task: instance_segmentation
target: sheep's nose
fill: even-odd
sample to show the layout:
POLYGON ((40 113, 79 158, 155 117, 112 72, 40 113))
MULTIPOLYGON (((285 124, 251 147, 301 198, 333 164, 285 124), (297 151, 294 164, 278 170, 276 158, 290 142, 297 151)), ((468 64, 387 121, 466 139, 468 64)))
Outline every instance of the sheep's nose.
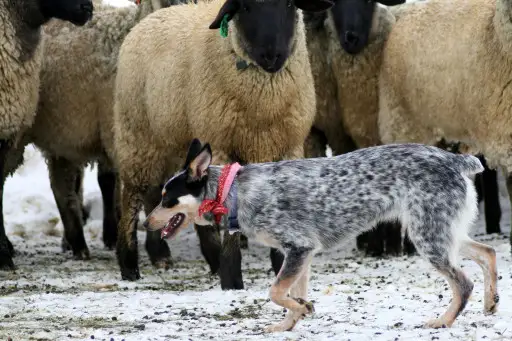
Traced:
POLYGON ((346 31, 345 36, 345 40, 348 45, 352 46, 356 46, 359 41, 359 38, 357 33, 352 31, 346 31))
POLYGON ((280 58, 280 54, 273 51, 265 51, 265 52, 261 54, 261 58, 270 66, 271 66, 275 65, 276 61, 280 58))

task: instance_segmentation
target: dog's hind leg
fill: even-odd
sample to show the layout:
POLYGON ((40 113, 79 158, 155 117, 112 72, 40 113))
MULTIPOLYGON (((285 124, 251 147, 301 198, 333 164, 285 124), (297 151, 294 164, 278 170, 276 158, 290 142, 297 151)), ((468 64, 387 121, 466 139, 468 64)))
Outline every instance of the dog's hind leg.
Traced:
MULTIPOLYGON (((410 240, 414 243, 419 253, 435 267, 448 281, 453 293, 453 298, 446 312, 439 318, 428 321, 425 326, 427 328, 436 328, 451 327, 457 317, 465 307, 473 289, 473 283, 462 271, 459 267, 454 264, 453 255, 459 253, 454 251, 455 244, 454 241, 454 231, 444 222, 433 222, 420 227, 419 224, 409 224, 410 240)), ((434 215, 424 214, 428 217, 434 215)))
POLYGON ((309 277, 309 269, 312 258, 312 249, 294 248, 287 251, 283 265, 270 291, 270 297, 273 302, 289 310, 284 320, 277 324, 268 326, 265 330, 267 332, 279 332, 292 330, 296 323, 305 315, 314 311, 313 305, 305 300, 307 293, 307 288, 309 277), (288 294, 291 289, 291 298, 288 294))
POLYGON ((496 312, 498 307, 499 297, 497 287, 497 278, 498 278, 496 262, 496 252, 492 247, 469 239, 462 241, 461 248, 461 254, 466 257, 476 262, 481 268, 484 274, 484 284, 485 288, 484 305, 484 313, 488 314, 492 314, 496 312))

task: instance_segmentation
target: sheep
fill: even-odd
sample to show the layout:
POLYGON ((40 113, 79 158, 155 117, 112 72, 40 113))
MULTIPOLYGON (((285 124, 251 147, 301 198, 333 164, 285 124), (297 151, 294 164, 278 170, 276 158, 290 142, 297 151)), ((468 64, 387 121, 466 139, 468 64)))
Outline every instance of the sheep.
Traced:
POLYGON ((117 65, 118 52, 124 37, 140 20, 153 11, 177 2, 176 0, 145 0, 138 6, 132 5, 120 8, 100 4, 96 6, 94 18, 83 27, 77 28, 67 23, 55 21, 45 25, 43 32, 44 40, 44 59, 42 65, 40 95, 34 123, 25 135, 25 142, 33 143, 41 150, 47 161, 51 186, 64 227, 63 249, 71 249, 75 259, 89 259, 90 255, 83 232, 83 215, 81 191, 83 168, 87 163, 98 162, 98 181, 103 199, 103 241, 106 247, 113 248, 117 237, 117 223, 120 212, 117 202, 119 189, 116 170, 107 150, 112 148, 113 89, 117 65))
MULTIPOLYGON (((368 13, 372 8, 361 1, 338 1, 332 12, 326 26, 327 14, 305 16, 308 33, 308 46, 313 73, 317 87, 317 114, 313 129, 309 136, 305 146, 308 157, 323 156, 326 144, 330 145, 335 155, 360 147, 365 147, 368 142, 379 143, 377 128, 378 77, 380 58, 386 38, 394 22, 392 16, 397 13, 406 13, 415 3, 411 3, 395 6, 400 2, 386 3, 393 6, 388 8, 376 7, 376 15, 373 19, 373 25, 368 24, 357 27, 351 23, 358 17, 372 18, 368 13), (336 108, 321 107, 322 103, 331 103, 336 101, 336 95, 332 94, 338 86, 341 98, 336 108), (349 35, 355 35, 356 46, 350 46, 349 35), (341 50, 337 36, 349 52, 341 50), (352 136, 363 143, 353 145, 352 136), (324 52, 327 48, 331 52, 328 59, 324 52), (330 64, 336 69, 334 78, 330 64), (323 143, 317 142, 322 138, 327 140, 323 143), (369 48, 363 50, 367 41, 369 48), (372 26, 368 40, 366 36, 372 26), (365 130, 370 133, 361 135, 365 130), (353 58, 351 54, 357 54, 353 58)), ((384 228, 382 224, 374 231, 358 237, 358 248, 364 248, 373 255, 381 255, 384 251, 384 241, 387 245, 386 251, 397 254, 400 250, 400 236, 399 229, 390 227, 384 228)), ((489 231, 499 230, 500 211, 495 172, 487 168, 483 175, 487 227, 489 231)), ((406 238, 404 247, 407 253, 413 252, 413 248, 406 238)))
MULTIPOLYGON (((319 139, 325 139, 335 155, 366 147, 380 144, 377 122, 378 86, 377 80, 382 50, 387 36, 396 20, 387 7, 378 6, 376 2, 370 2, 355 0, 338 0, 328 13, 310 14, 305 16, 308 48, 313 75, 316 86, 317 110, 313 129, 305 142, 306 157, 324 156, 325 143, 319 143, 319 139)), ((384 240, 387 244, 386 251, 390 253, 399 253, 401 248, 400 227, 387 223, 378 225, 375 230, 358 237, 358 248, 365 248, 372 255, 381 255, 384 251, 384 240)), ((401 4, 405 0, 382 0, 379 2, 389 6, 401 4)))
POLYGON ((511 149, 512 127, 509 121, 511 89, 509 85, 512 77, 512 29, 511 16, 512 4, 510 0, 476 0, 468 2, 463 0, 442 1, 431 0, 423 3, 418 3, 400 17, 390 35, 384 52, 380 78, 379 129, 383 142, 417 142, 432 144, 442 138, 452 141, 460 141, 469 147, 466 152, 485 155, 490 167, 501 166, 510 174, 512 170, 512 153, 511 149), (429 24, 436 21, 434 26, 429 24))
MULTIPOLYGON (((214 157, 217 163, 233 161, 244 163, 303 157, 304 141, 311 127, 315 113, 315 92, 306 46, 302 13, 294 7, 312 11, 329 8, 333 3, 320 0, 270 1, 250 0, 216 0, 207 3, 175 6, 152 14, 143 20, 127 36, 120 51, 114 106, 114 150, 123 183, 122 214, 118 229, 117 256, 123 279, 134 280, 139 278, 137 241, 135 232, 139 211, 145 199, 144 209, 148 212, 160 202, 162 185, 169 175, 180 168, 193 136, 210 141, 220 153, 214 157), (226 29, 226 20, 231 23, 226 29)), ((243 289, 239 234, 226 234, 221 248, 217 228, 196 227, 202 251, 213 273, 220 272, 222 289, 243 289)), ((271 254, 274 271, 279 271, 283 255, 272 249, 271 254)), ((171 262, 168 250, 152 250, 160 262, 171 262)))
POLYGON ((18 143, 26 130, 32 125, 38 98, 39 76, 42 54, 40 27, 52 18, 56 18, 69 21, 78 26, 82 26, 92 17, 93 5, 90 0, 32 0, 20 1, 0 0, 0 30, 3 34, 0 43, 0 68, 1 72, 0 83, 0 237, 0 269, 15 269, 12 259, 14 249, 5 232, 2 209, 3 205, 3 188, 6 177, 16 169, 22 161, 23 147, 18 143))

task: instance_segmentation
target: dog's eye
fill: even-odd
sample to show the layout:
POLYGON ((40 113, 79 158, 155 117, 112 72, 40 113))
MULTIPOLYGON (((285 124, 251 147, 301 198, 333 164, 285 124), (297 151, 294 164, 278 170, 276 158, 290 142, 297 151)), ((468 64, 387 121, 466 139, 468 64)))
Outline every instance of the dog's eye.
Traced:
POLYGON ((167 208, 171 208, 179 203, 177 199, 175 198, 169 198, 168 196, 164 196, 162 199, 162 207, 167 208))

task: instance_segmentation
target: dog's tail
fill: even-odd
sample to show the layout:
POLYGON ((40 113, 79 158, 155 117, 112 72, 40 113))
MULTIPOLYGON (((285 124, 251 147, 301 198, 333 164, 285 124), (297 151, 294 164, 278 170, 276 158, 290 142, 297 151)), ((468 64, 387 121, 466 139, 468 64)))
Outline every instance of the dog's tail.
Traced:
POLYGON ((476 157, 472 155, 466 154, 454 154, 454 164, 462 174, 467 175, 472 175, 480 173, 484 171, 484 168, 480 160, 476 157))

